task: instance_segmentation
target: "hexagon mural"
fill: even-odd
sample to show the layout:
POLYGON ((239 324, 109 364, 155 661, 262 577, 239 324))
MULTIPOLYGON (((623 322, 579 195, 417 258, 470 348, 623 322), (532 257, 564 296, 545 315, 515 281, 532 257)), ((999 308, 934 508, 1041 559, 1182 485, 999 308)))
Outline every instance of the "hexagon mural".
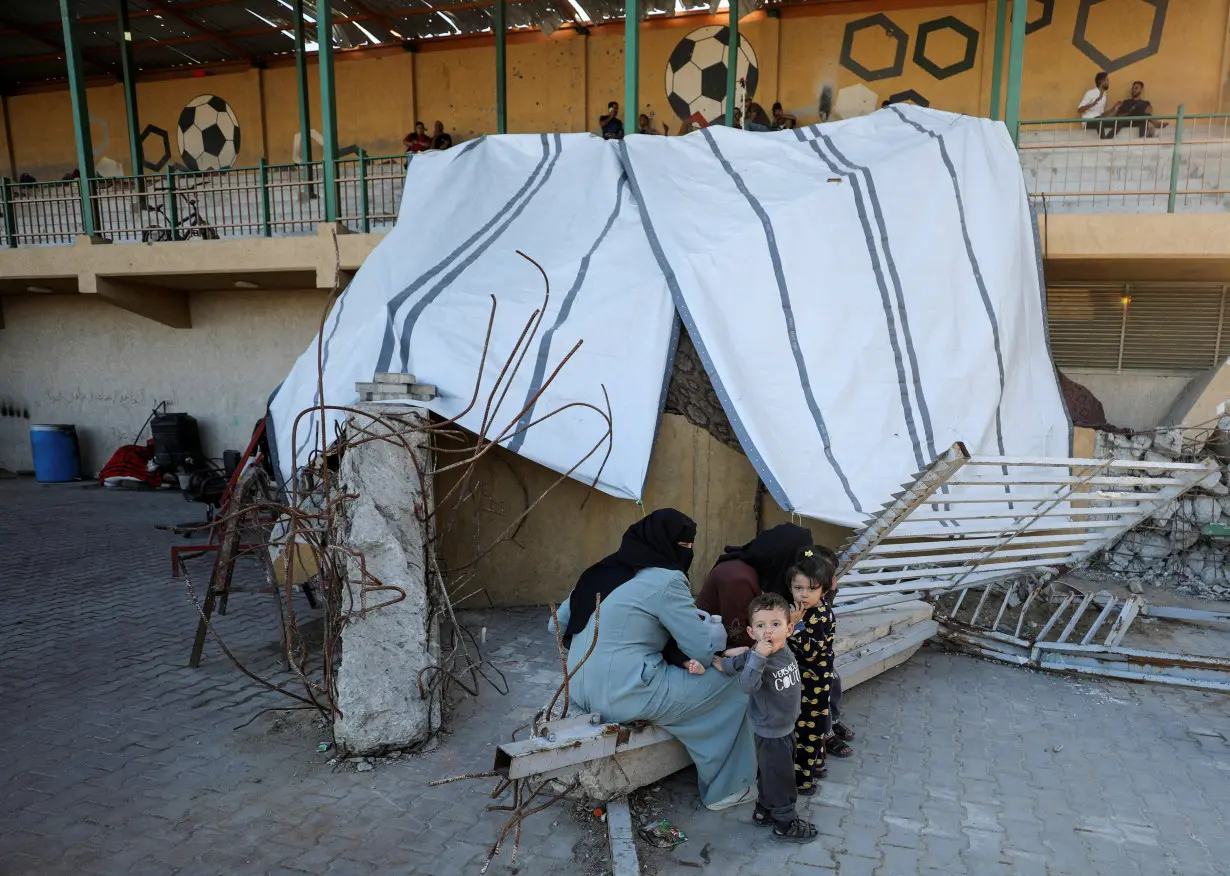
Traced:
POLYGON ((918 29, 913 57, 914 63, 937 79, 943 79, 972 69, 975 62, 979 38, 979 31, 954 16, 945 16, 922 24, 918 29), (942 66, 927 56, 927 41, 930 35, 943 30, 952 30, 965 39, 964 57, 942 66))
POLYGON ((846 119, 866 115, 876 110, 879 105, 879 95, 861 83, 857 83, 844 87, 839 90, 833 110, 834 116, 838 119, 846 119))
POLYGON ((1025 27, 1025 31, 1027 35, 1038 31, 1050 25, 1053 19, 1055 0, 1033 0, 1041 5, 1041 9, 1037 17, 1027 20, 1025 27))
POLYGON ((191 170, 212 170, 225 169, 234 165, 240 150, 240 128, 236 116, 225 100, 215 95, 205 94, 192 99, 180 113, 177 129, 177 143, 181 157, 186 167, 191 170))
POLYGON ((140 135, 143 161, 146 169, 154 171, 161 171, 171 157, 168 132, 163 129, 151 124, 147 124, 140 135), (150 161, 151 150, 147 147, 146 142, 151 136, 161 142, 161 156, 155 161, 150 161))
MULTIPOLYGON (((679 118, 686 120, 698 115, 710 123, 720 120, 725 112, 729 28, 721 25, 706 25, 690 32, 679 41, 668 59, 665 80, 668 103, 679 118)), ((758 65, 755 50, 746 37, 740 37, 736 81, 743 83, 742 91, 749 99, 754 96, 758 83, 758 65)))
POLYGON ((895 93, 889 96, 888 100, 890 104, 903 103, 910 103, 924 107, 929 107, 930 103, 928 99, 914 89, 909 89, 895 93))
POLYGON ((899 26, 883 13, 877 13, 866 17, 850 21, 846 26, 840 53, 840 64, 867 81, 872 81, 899 76, 903 71, 908 45, 908 36, 899 26), (879 68, 868 68, 854 58, 856 36, 861 32, 872 28, 879 28, 896 42, 895 56, 891 65, 879 68))
POLYGON ((1109 0, 1080 0, 1072 42, 1075 47, 1106 72, 1114 72, 1157 53, 1160 46, 1169 0, 1114 0, 1118 3, 1143 3, 1153 8, 1153 14, 1149 34, 1139 34, 1141 47, 1116 58, 1107 57, 1094 43, 1095 36, 1088 33, 1090 11, 1093 7, 1109 0))

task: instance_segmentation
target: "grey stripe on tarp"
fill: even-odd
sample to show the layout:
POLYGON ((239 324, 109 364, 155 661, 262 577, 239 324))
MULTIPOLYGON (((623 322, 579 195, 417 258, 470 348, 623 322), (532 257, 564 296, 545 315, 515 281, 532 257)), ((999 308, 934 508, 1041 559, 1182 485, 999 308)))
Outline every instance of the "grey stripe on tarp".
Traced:
MULTIPOLYGON (((1005 385, 1005 372, 1003 362, 998 321, 975 254, 969 232, 958 178, 943 137, 911 120, 895 104, 888 108, 904 122, 934 140, 938 145, 942 159, 951 181, 965 248, 972 272, 990 324, 997 363, 1000 393, 995 410, 995 420, 997 444, 999 455, 1005 455, 1002 426, 1001 409, 1005 385)), ((1005 492, 1010 493, 1010 487, 1005 484, 1005 492)), ((1006 465, 1002 473, 1007 474, 1006 465)), ((1010 501, 1009 508, 1014 507, 1010 501)))
MULTIPOLYGON (((621 178, 617 185, 615 206, 602 229, 581 261, 572 285, 565 295, 555 321, 541 338, 533 372, 524 404, 529 404, 530 400, 540 389, 545 376, 548 355, 554 334, 567 319, 570 314, 573 303, 586 278, 591 259, 610 231, 622 207, 623 193, 627 181, 621 178)), ((526 428, 533 418, 534 404, 527 407, 517 424, 518 431, 508 443, 508 449, 517 452, 524 443, 527 433, 526 428)))
POLYGON ((934 140, 938 145, 942 159, 950 179, 958 212, 963 241, 973 275, 990 324, 996 358, 1001 395, 996 407, 996 422, 997 444, 1000 455, 1005 455, 1000 412, 1005 382, 1005 377, 998 322, 969 234, 962 195, 956 171, 942 136, 920 125, 905 115, 898 106, 893 105, 889 107, 902 121, 934 140))
MULTIPOLYGON (((547 183, 562 152, 562 140, 559 133, 552 136, 555 149, 545 171, 533 189, 494 232, 458 264, 448 271, 433 287, 414 303, 403 321, 400 344, 401 348, 400 364, 403 373, 408 366, 411 336, 418 319, 424 309, 436 299, 456 278, 482 255, 497 241, 547 183)), ((549 135, 542 135, 545 142, 549 135)))
POLYGON ((767 489, 782 509, 789 511, 794 510, 788 496, 753 442, 734 405, 709 354, 680 289, 677 278, 664 252, 651 220, 628 153, 626 141, 620 140, 618 146, 618 152, 633 194, 637 201, 643 227, 652 251, 662 271, 677 312, 686 327, 721 403, 744 450, 767 489))
MULTIPOLYGON (((530 187, 549 159, 548 137, 544 134, 541 139, 543 153, 538 163, 521 187, 503 206, 493 213, 490 219, 461 244, 436 264, 423 273, 387 303, 386 326, 381 348, 374 372, 387 372, 393 356, 395 340, 394 323, 397 311, 406 299, 446 268, 477 240, 497 223, 514 205, 530 187)), ((482 138, 473 142, 478 143, 482 138)))
POLYGON ((832 450, 830 438, 824 418, 815 399, 805 361, 798 341, 791 301, 771 220, 758 200, 747 188, 742 178, 724 157, 711 133, 706 129, 701 130, 713 153, 738 190, 744 197, 762 225, 769 253, 787 330, 787 336, 795 363, 801 387, 808 407, 823 444, 825 454, 855 510, 862 513, 862 508, 832 450))
MULTIPOLYGON (((855 208, 863 231, 866 247, 876 281, 887 326, 887 332, 894 359, 904 419, 915 457, 917 469, 921 470, 927 463, 920 443, 909 394, 908 380, 906 376, 897 324, 878 251, 867 215, 862 188, 854 171, 839 169, 821 149, 816 139, 807 140, 800 129, 795 129, 799 139, 807 144, 832 172, 848 180, 853 191, 855 208)), ((913 374, 917 396, 921 396, 916 368, 913 374)), ((930 459, 935 456, 933 449, 930 459)))
POLYGON ((466 154, 486 139, 487 135, 484 134, 473 140, 467 142, 460 148, 458 158, 466 154))
MULTIPOLYGON (((892 253, 886 224, 873 177, 869 169, 850 160, 842 153, 828 136, 817 130, 817 136, 823 140, 828 149, 839 161, 860 173, 865 183, 879 235, 879 242, 893 287, 902 334, 911 371, 916 402, 921 418, 930 461, 937 456, 929 410, 924 393, 916 354, 909 323, 908 311, 904 297, 902 285, 892 253)), ((869 230, 867 239, 871 242, 869 230)))
POLYGON ((1062 387, 1059 370, 1052 354, 1049 332, 1046 323, 1048 311, 1048 292, 1045 280, 1042 247, 1037 212, 1031 200, 1029 207, 1039 288, 1041 298, 1042 332, 1059 391, 1060 400, 1067 424, 1068 446, 1068 457, 1072 457, 1074 453, 1074 425, 1062 387))
MULTIPOLYGON (((270 395, 267 403, 266 424, 266 432, 270 449, 271 461, 280 486, 286 488, 282 478, 275 434, 274 419, 269 409, 283 384, 281 382, 270 395)), ((336 310, 330 314, 332 324, 322 352, 322 370, 328 366, 331 343, 341 319, 347 295, 352 284, 348 284, 346 289, 339 296, 336 310)), ((486 139, 485 133, 461 146, 456 160, 477 146, 486 139)), ((313 408, 320 404, 319 392, 320 387, 318 382, 313 392, 313 408)), ((309 434, 296 450, 296 458, 300 455, 310 439, 309 434)), ((407 153, 406 164, 407 170, 416 153, 407 153)))
MULTIPOLYGON (((327 368, 330 356, 330 349, 332 340, 336 333, 345 305, 346 297, 351 284, 348 284, 346 289, 339 296, 336 310, 330 315, 333 320, 328 336, 325 340, 322 355, 322 370, 327 368)), ((484 134, 462 146, 455 161, 478 145, 486 138, 484 134)), ((319 393, 320 387, 318 382, 316 388, 313 392, 313 407, 319 405, 320 401, 319 393)), ((296 450, 296 459, 302 453, 308 442, 308 435, 296 450)), ((408 152, 406 165, 408 170, 409 164, 417 154, 408 152)), ((378 366, 376 371, 382 370, 378 366)))
MULTIPOLYGON (((346 293, 352 284, 348 284, 346 289, 339 295, 336 308, 329 316, 333 318, 333 323, 328 335, 323 344, 321 363, 321 372, 324 373, 328 363, 329 357, 330 345, 340 322, 346 299, 346 293)), ((320 405, 320 396, 321 382, 318 380, 313 391, 312 407, 320 405)), ((295 450, 296 459, 301 455, 307 443, 307 437, 295 450)))

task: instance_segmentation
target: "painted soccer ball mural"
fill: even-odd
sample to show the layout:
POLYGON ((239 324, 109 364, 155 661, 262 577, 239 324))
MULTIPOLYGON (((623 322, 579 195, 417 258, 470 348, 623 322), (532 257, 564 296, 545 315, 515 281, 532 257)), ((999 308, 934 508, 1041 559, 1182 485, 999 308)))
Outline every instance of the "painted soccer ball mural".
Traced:
POLYGON ((225 169, 234 165, 240 149, 240 126, 234 113, 225 100, 215 95, 206 94, 196 97, 188 103, 180 113, 177 129, 177 141, 183 164, 191 170, 212 170, 225 169))
MULTIPOLYGON (((668 59, 665 82, 669 104, 680 119, 688 119, 698 114, 710 123, 721 120, 725 110, 729 30, 727 26, 708 25, 693 30, 680 40, 668 59)), ((754 97, 758 81, 757 58, 753 47, 745 36, 739 40, 736 93, 738 99, 754 97)))

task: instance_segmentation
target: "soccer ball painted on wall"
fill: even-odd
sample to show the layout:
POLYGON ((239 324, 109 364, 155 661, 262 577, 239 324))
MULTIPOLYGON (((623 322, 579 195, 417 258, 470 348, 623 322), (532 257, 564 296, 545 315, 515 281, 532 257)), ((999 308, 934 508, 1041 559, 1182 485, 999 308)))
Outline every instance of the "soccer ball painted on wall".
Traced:
MULTIPOLYGON (((672 52, 668 61, 665 79, 668 102, 678 117, 686 120, 698 114, 710 123, 720 120, 725 112, 729 31, 728 26, 708 25, 693 30, 680 40, 672 52)), ((758 81, 757 58, 753 47, 746 37, 740 37, 735 92, 741 98, 754 96, 758 81)))
POLYGON ((212 170, 225 169, 234 165, 240 149, 240 127, 234 112, 223 98, 207 94, 196 97, 189 102, 180 113, 177 128, 177 142, 183 163, 190 170, 212 170))

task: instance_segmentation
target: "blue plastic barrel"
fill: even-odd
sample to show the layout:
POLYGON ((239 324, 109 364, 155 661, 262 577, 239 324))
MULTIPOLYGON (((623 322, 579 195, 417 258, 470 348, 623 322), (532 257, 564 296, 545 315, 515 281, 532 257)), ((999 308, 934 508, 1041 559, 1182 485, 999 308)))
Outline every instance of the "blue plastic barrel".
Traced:
POLYGON ((75 426, 62 424, 36 424, 30 426, 33 461, 36 480, 40 482, 66 482, 78 479, 81 473, 79 446, 75 426))

